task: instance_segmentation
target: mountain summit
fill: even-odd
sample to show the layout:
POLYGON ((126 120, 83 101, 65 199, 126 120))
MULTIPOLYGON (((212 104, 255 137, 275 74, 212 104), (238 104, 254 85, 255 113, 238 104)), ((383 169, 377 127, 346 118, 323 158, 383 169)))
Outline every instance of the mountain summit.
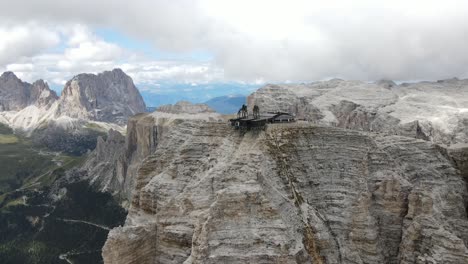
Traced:
POLYGON ((140 94, 134 84, 131 78, 120 69, 115 69, 111 71, 106 71, 97 75, 91 74, 79 74, 66 83, 61 96, 57 114, 58 116, 65 115, 74 118, 87 119, 91 120, 121 124, 125 124, 128 117, 137 113, 145 112, 146 106, 140 94))
POLYGON ((138 113, 145 112, 146 106, 139 92, 135 86, 131 78, 119 69, 96 74, 79 74, 67 82, 59 98, 42 79, 31 84, 22 81, 11 72, 6 72, 0 76, 0 122, 6 124, 16 130, 24 131, 29 136, 38 144, 47 146, 51 149, 76 154, 81 154, 94 149, 97 137, 106 133, 111 128, 122 132, 129 117, 138 113))
POLYGON ((50 89, 48 85, 42 80, 37 81, 32 84, 22 81, 12 72, 5 72, 0 77, 0 111, 18 111, 30 105, 35 105, 42 107, 49 106, 58 99, 56 93, 50 89))
POLYGON ((31 131, 46 123, 53 122, 69 125, 79 122, 100 122, 113 124, 121 126, 126 124, 128 117, 138 113, 145 112, 146 106, 138 90, 135 86, 131 78, 120 69, 116 69, 97 74, 81 74, 77 75, 67 82, 59 98, 42 79, 31 84, 22 81, 13 72, 5 72, 0 77, 0 117, 3 122, 16 129, 31 131))

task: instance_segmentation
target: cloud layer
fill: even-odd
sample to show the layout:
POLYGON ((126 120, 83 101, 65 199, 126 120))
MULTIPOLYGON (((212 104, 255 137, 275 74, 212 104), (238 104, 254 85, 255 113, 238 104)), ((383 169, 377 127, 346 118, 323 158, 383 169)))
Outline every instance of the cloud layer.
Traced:
POLYGON ((138 0, 131 1, 113 0, 92 1, 88 0, 48 0, 36 1, 18 0, 11 2, 6 0, 0 12, 0 66, 37 74, 41 71, 57 81, 68 72, 84 71, 91 72, 119 65, 131 72, 138 82, 150 83, 162 79, 180 79, 186 81, 208 81, 234 80, 247 82, 264 81, 272 82, 305 81, 337 77, 349 79, 375 80, 384 78, 398 80, 412 80, 448 78, 453 76, 468 77, 468 53, 465 48, 468 41, 468 3, 464 1, 360 1, 305 1, 265 1, 181 0, 177 1, 161 0, 156 1, 138 0), (170 52, 206 51, 213 55, 213 62, 192 62, 154 61, 93 35, 92 30, 98 27, 113 28, 133 38, 151 43, 155 49, 170 52), (50 52, 51 48, 61 41, 65 43, 64 52, 50 52))

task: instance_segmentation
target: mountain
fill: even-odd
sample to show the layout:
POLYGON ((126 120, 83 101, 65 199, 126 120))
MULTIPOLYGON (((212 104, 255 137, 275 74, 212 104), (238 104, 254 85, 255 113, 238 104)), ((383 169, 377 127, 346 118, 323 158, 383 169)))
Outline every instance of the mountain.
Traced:
POLYGON ((187 101, 180 101, 173 105, 169 104, 170 105, 163 105, 157 108, 157 112, 162 112, 176 114, 194 114, 211 113, 215 113, 216 111, 210 108, 208 105, 204 104, 193 104, 187 101))
MULTIPOLYGON (((341 128, 331 124, 319 125, 304 121, 288 124, 271 124, 263 131, 239 131, 215 119, 205 118, 206 114, 155 112, 134 116, 129 123, 126 137, 115 135, 100 143, 100 147, 92 154, 94 167, 104 173, 89 173, 95 183, 114 188, 115 193, 126 192, 129 198, 129 209, 125 225, 111 230, 102 252, 105 263, 413 263, 426 259, 438 263, 466 263, 468 259, 468 231, 466 170, 468 151, 464 145, 453 145, 448 149, 429 140, 413 137, 341 128), (131 174, 125 174, 124 168, 131 168, 131 174)), ((382 98, 376 97, 376 101, 384 101, 394 97, 383 94, 382 98)), ((368 85, 369 93, 376 87, 368 85)))
POLYGON ((38 107, 45 107, 49 106, 58 99, 56 93, 49 88, 47 84, 43 80, 39 80, 31 84, 21 81, 13 72, 5 72, 0 77, 0 111, 18 111, 23 109, 30 105, 34 105, 38 107))
POLYGON ((147 91, 143 90, 144 91, 141 91, 142 96, 147 105, 156 108, 162 105, 169 104, 174 104, 178 102, 179 101, 183 100, 187 101, 188 99, 184 97, 181 93, 171 94, 162 94, 152 93, 151 91, 147 91))
POLYGON ((92 173, 94 182, 104 182, 103 186, 113 186, 113 193, 126 192, 129 204, 129 212, 124 226, 115 228, 109 233, 103 252, 104 263, 383 263, 416 263, 420 260, 433 260, 437 262, 464 263, 468 261, 467 173, 468 155, 465 115, 468 86, 465 81, 453 80, 396 85, 391 82, 368 83, 353 81, 331 80, 327 82, 299 85, 267 85, 249 96, 249 106, 258 105, 262 111, 289 111, 302 120, 289 124, 271 124, 263 131, 238 131, 215 119, 204 118, 203 114, 189 114, 183 111, 191 107, 164 107, 154 113, 135 116, 129 124, 125 139, 102 141, 96 168, 120 168, 133 167, 131 174, 106 174, 92 173), (118 165, 128 154, 115 156, 111 153, 129 153, 133 153, 124 165, 118 165), (443 131, 441 124, 456 123, 443 131), (431 122, 432 133, 428 133, 426 122, 431 122), (455 120, 444 119, 448 111, 455 120), (106 182, 124 183, 121 187, 106 182), (389 123, 384 126, 383 118, 389 123))
MULTIPOLYGON (((144 85, 141 93, 147 105, 157 107, 166 104, 174 104, 179 101, 188 101, 196 103, 203 103, 212 98, 221 97, 232 95, 235 97, 241 96, 238 94, 247 94, 259 88, 260 86, 256 84, 252 84, 233 82, 228 82, 202 83, 192 84, 172 82, 162 82, 157 85, 144 85)), ((235 111, 237 113, 238 106, 235 111)), ((231 115, 234 112, 230 112, 231 115)))
POLYGON ((67 116, 75 118, 113 123, 124 125, 128 117, 138 113, 146 112, 146 106, 139 92, 133 83, 132 79, 120 69, 116 69, 101 73, 97 75, 91 74, 80 74, 76 76, 71 80, 67 82, 62 92, 57 111, 56 116, 67 116))
POLYGON ((123 224, 126 212, 110 194, 101 192, 92 186, 78 171, 96 145, 99 137, 107 137, 107 129, 112 128, 122 131, 129 116, 145 110, 144 104, 131 79, 119 69, 97 75, 81 74, 69 81, 60 98, 53 92, 44 81, 40 80, 31 84, 22 81, 9 71, 0 76, 0 249, 0 263, 102 263, 101 250, 110 229, 123 224))
POLYGON ((316 82, 308 84, 274 85, 267 85, 248 96, 248 106, 251 110, 254 105, 258 105, 261 112, 274 111, 281 111, 293 113, 299 118, 321 125, 334 126, 357 130, 378 132, 416 137, 448 145, 459 143, 468 143, 468 80, 451 79, 434 82, 405 83, 398 85, 390 81, 382 81, 374 83, 370 83, 359 81, 347 81, 335 79, 328 81, 316 82))
MULTIPOLYGON (((125 133, 113 129, 98 138, 96 147, 78 167, 56 169, 32 179, 16 192, 3 196, 0 231, 6 229, 0 252, 24 252, 21 257, 40 255, 76 263, 97 263, 96 253, 106 239, 102 252, 103 263, 399 263, 468 263, 468 111, 468 80, 447 80, 398 85, 388 80, 372 83, 334 79, 329 81, 290 85, 266 85, 247 97, 248 107, 259 106, 261 112, 286 111, 296 115, 298 122, 269 125, 263 130, 246 131, 233 129, 225 118, 206 105, 183 102, 159 107, 155 112, 135 114, 128 119, 125 133), (31 228, 37 232, 23 237, 34 238, 34 243, 12 247, 7 244, 14 235, 21 234, 31 228), (123 214, 108 197, 94 198, 97 190, 108 192, 129 211, 124 222, 121 218, 123 214), (23 188, 49 200, 35 199, 23 198, 23 188), (39 193, 36 189, 49 181, 54 182, 49 189, 39 193), (55 225, 61 233, 74 235, 55 240, 55 225), (80 182, 84 180, 92 184, 91 192, 80 182), (96 233, 96 245, 88 239, 96 233), (95 252, 92 259, 85 259, 91 252, 95 252), (64 224, 76 225, 69 230, 64 224), (77 241, 85 241, 81 247, 77 241)), ((100 99, 81 102, 75 91, 88 90, 84 84, 78 90, 71 89, 73 105, 82 117, 66 117, 73 120, 108 118, 94 113, 100 106, 100 99)), ((2 139, 9 144, 15 140, 9 135, 2 139)), ((52 104, 58 106, 61 98, 52 104)))
POLYGON ((51 122, 66 128, 77 129, 85 123, 93 123, 107 129, 106 123, 121 126, 125 125, 129 116, 146 111, 146 107, 142 98, 131 78, 118 68, 95 75, 91 74, 79 74, 67 82, 60 97, 56 96, 55 92, 51 91, 46 83, 40 80, 32 84, 20 81, 12 72, 5 72, 0 79, 0 107, 4 110, 0 112, 0 120, 13 128, 30 132, 46 124, 51 122))
POLYGON ((205 102, 205 104, 206 104, 218 112, 224 114, 230 114, 237 113, 237 112, 242 105, 246 103, 246 96, 240 95, 229 95, 227 96, 222 96, 213 98, 205 102))
POLYGON ((204 104, 192 104, 188 102, 181 101, 174 105, 167 105, 159 107, 155 112, 136 115, 129 119, 125 136, 123 136, 119 131, 111 130, 106 138, 98 137, 96 149, 90 154, 88 159, 82 169, 82 175, 100 190, 112 193, 117 199, 125 204, 132 200, 132 193, 139 168, 144 159, 155 151, 158 145, 159 139, 165 129, 165 124, 179 123, 180 119, 218 122, 222 120, 221 115, 217 113, 204 104))
POLYGON ((56 151, 64 151, 71 154, 82 154, 95 149, 97 137, 106 134, 109 129, 122 131, 129 117, 135 114, 145 112, 146 106, 131 78, 119 69, 96 74, 79 74, 67 82, 60 97, 53 92, 44 81, 40 80, 30 84, 22 81, 10 72, 4 73, 0 79, 0 105, 4 111, 0 111, 0 122, 8 125, 20 133, 24 133, 33 139, 35 143, 46 146, 50 149, 56 151))

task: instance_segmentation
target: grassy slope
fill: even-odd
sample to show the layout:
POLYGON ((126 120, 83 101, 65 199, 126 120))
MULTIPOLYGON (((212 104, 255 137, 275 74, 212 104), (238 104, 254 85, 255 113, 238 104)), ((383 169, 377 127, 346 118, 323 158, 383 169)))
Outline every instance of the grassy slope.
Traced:
MULTIPOLYGON (((70 164, 75 164, 83 158, 54 153, 49 152, 33 148, 32 143, 27 139, 14 135, 12 131, 1 124, 0 126, 0 195, 14 190, 23 186, 27 182, 32 182, 34 178, 39 176, 49 178, 53 171, 62 167, 66 167, 70 164)), ((36 185, 41 184, 36 182, 36 185)))

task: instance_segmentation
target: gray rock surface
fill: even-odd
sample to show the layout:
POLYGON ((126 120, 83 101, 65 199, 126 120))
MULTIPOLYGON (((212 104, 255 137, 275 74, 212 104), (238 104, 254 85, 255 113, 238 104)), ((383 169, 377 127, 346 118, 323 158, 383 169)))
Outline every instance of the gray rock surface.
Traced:
POLYGON ((129 117, 135 114, 145 112, 146 108, 143 99, 133 83, 132 79, 119 69, 96 74, 81 74, 76 76, 65 85, 60 98, 52 91, 44 81, 40 80, 30 84, 23 82, 10 72, 4 73, 0 78, 0 122, 5 123, 15 129, 22 130, 31 135, 34 130, 41 129, 51 124, 70 131, 78 129, 85 123, 95 127, 99 130, 107 130, 111 128, 122 130, 129 117))
POLYGON ((154 118, 152 141, 138 135, 138 125, 127 135, 126 144, 137 141, 150 142, 151 148, 142 148, 144 157, 135 173, 131 203, 125 226, 114 229, 110 232, 103 250, 104 263, 384 263, 468 263, 468 221, 465 201, 468 194, 462 174, 447 151, 428 141, 402 136, 363 132, 330 127, 315 126, 305 123, 270 125, 266 131, 239 133, 224 123, 204 120, 165 118, 154 118))
POLYGON ((298 118, 308 120, 318 124, 335 126, 357 130, 373 131, 408 136, 425 139, 444 144, 468 143, 468 80, 451 79, 434 82, 423 82, 397 85, 391 81, 381 81, 374 83, 369 83, 358 81, 334 80, 296 85, 266 85, 249 96, 247 100, 250 110, 256 103, 262 112, 273 111, 284 111, 296 114, 298 118))
POLYGON ((0 111, 18 111, 30 105, 35 105, 38 107, 48 107, 58 99, 56 93, 50 89, 46 83, 42 80, 37 81, 32 84, 21 81, 13 72, 5 72, 0 77, 0 111))
POLYGON ((36 80, 32 85, 30 95, 29 104, 31 105, 35 105, 38 107, 50 107, 58 98, 57 94, 52 90, 49 87, 47 83, 42 80, 36 80))
POLYGON ((125 202, 130 200, 136 173, 139 166, 144 160, 144 158, 154 151, 157 143, 158 130, 153 117, 149 114, 140 114, 130 118, 128 122, 126 137, 122 136, 118 131, 110 130, 106 141, 102 137, 98 138, 96 149, 90 155, 83 168, 86 178, 90 179, 91 183, 99 187, 102 191, 106 191, 111 193, 120 201, 125 205, 125 202))
POLYGON ((173 106, 169 105, 153 113, 139 114, 129 118, 127 126, 126 136, 124 138, 118 131, 110 130, 107 140, 99 138, 97 143, 96 150, 92 152, 84 167, 86 177, 103 191, 107 191, 111 193, 126 206, 126 202, 131 201, 135 178, 137 172, 145 158, 155 151, 160 138, 169 128, 168 124, 176 124, 184 120, 196 120, 200 122, 209 120, 216 121, 220 119, 220 115, 216 113, 202 104, 192 104, 185 102, 180 102, 173 106))
POLYGON ((145 112, 146 108, 145 104, 140 94, 134 84, 131 78, 118 68, 113 70, 101 73, 97 75, 91 74, 82 74, 75 76, 72 80, 68 81, 63 90, 57 111, 57 116, 65 115, 74 118, 114 123, 124 125, 129 117, 135 114, 145 112))

